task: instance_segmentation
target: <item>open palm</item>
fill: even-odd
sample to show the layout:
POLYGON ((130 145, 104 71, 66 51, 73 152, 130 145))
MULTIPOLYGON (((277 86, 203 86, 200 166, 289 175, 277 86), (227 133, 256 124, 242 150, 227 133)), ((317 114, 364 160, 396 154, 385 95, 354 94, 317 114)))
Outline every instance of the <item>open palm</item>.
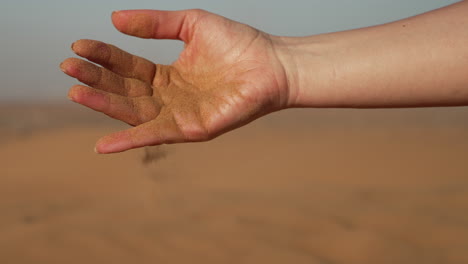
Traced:
POLYGON ((249 122, 270 112, 284 108, 287 103, 287 81, 285 73, 275 51, 274 37, 250 27, 201 10, 172 11, 133 10, 113 13, 113 24, 123 33, 143 38, 168 39, 178 39, 185 42, 185 47, 179 58, 171 65, 157 65, 145 59, 127 53, 111 45, 92 40, 80 40, 74 43, 72 48, 76 54, 104 67, 74 57, 66 60, 61 65, 62 71, 90 86, 77 85, 71 88, 69 96, 72 100, 130 124, 133 128, 106 136, 97 142, 96 148, 99 153, 113 153, 144 146, 182 142, 205 141, 249 122))

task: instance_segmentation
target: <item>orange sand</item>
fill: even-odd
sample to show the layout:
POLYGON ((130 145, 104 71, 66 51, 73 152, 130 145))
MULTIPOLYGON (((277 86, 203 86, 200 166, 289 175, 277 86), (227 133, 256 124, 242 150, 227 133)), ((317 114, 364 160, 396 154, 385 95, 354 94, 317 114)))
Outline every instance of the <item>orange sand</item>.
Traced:
POLYGON ((468 263, 468 109, 357 111, 316 110, 295 110, 275 114, 207 143, 186 144, 136 150, 116 155, 100 156, 93 153, 94 143, 100 136, 123 127, 96 114, 78 107, 0 106, 0 263, 260 263, 374 263, 427 263, 468 263))

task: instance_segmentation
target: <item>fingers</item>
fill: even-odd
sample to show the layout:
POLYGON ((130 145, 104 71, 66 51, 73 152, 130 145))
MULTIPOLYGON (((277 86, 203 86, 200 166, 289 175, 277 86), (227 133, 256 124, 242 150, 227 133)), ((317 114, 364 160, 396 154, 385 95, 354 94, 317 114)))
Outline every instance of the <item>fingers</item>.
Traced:
POLYGON ((151 97, 145 97, 131 98, 110 93, 96 89, 80 85, 76 85, 71 88, 69 92, 69 98, 73 101, 79 103, 92 109, 103 113, 111 117, 122 121, 132 125, 139 125, 155 118, 159 114, 161 106, 151 97))
POLYGON ((166 39, 176 39, 181 40, 187 43, 190 41, 196 21, 202 16, 209 13, 202 10, 167 11, 151 10, 127 10, 125 11, 117 11, 112 14, 112 20, 116 28, 123 33, 137 37, 143 38, 166 39))
POLYGON ((150 61, 126 52, 112 45, 104 43, 99 41, 82 39, 75 42, 72 46, 72 50, 78 55, 103 66, 111 71, 124 77, 133 78, 141 80, 150 83, 152 82, 156 71, 156 65, 150 61))
POLYGON ((113 93, 124 96, 136 97, 141 96, 151 96, 153 91, 151 85, 140 80, 129 78, 124 78, 106 69, 97 66, 97 65, 75 58, 69 58, 63 62, 60 66, 63 71, 70 76, 76 78, 80 81, 94 88, 113 93))
POLYGON ((160 118, 133 128, 115 133, 101 138, 96 144, 96 153, 105 154, 121 152, 131 149, 147 146, 151 146, 168 143, 184 142, 184 138, 173 120, 165 118, 160 118))

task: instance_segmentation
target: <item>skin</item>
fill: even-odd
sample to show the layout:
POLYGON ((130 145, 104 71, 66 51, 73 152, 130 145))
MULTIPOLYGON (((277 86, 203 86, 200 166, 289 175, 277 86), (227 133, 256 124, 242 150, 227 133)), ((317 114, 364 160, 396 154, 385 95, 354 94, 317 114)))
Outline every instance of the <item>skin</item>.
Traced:
POLYGON ((186 42, 184 50, 172 65, 159 65, 121 50, 109 44, 93 40, 79 40, 72 45, 72 50, 83 59, 69 58, 61 64, 61 70, 85 84, 73 86, 69 92, 69 98, 73 101, 130 124, 132 128, 103 137, 96 143, 96 153, 114 153, 145 146, 184 142, 205 141, 248 123, 266 114, 292 107, 402 107, 468 105, 468 15, 468 0, 454 5, 418 16, 388 24, 356 30, 298 38, 273 36, 248 26, 202 10, 167 11, 145 10, 117 11, 113 13, 112 20, 116 28, 123 33, 141 38, 176 39, 186 42))

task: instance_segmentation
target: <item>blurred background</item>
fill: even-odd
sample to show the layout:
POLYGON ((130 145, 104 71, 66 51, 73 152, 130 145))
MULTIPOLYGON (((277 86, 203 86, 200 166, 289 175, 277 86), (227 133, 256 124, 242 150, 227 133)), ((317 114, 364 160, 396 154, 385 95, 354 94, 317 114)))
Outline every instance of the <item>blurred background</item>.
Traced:
POLYGON ((273 114, 209 142, 147 148, 101 157, 93 152, 94 143, 101 136, 127 127, 96 112, 75 105, 66 99, 67 89, 76 82, 62 73, 57 66, 66 58, 71 56, 70 43, 82 38, 102 40, 159 63, 167 64, 175 60, 183 45, 178 41, 136 39, 121 34, 110 24, 111 11, 126 9, 172 9, 202 8, 277 35, 299 36, 338 31, 390 22, 457 2, 442 0, 389 1, 379 0, 317 0, 265 1, 228 0, 122 1, 103 2, 89 1, 0 1, 0 81, 0 263, 326 263, 468 263, 468 136, 468 108, 442 108, 375 110, 295 109, 273 114))

